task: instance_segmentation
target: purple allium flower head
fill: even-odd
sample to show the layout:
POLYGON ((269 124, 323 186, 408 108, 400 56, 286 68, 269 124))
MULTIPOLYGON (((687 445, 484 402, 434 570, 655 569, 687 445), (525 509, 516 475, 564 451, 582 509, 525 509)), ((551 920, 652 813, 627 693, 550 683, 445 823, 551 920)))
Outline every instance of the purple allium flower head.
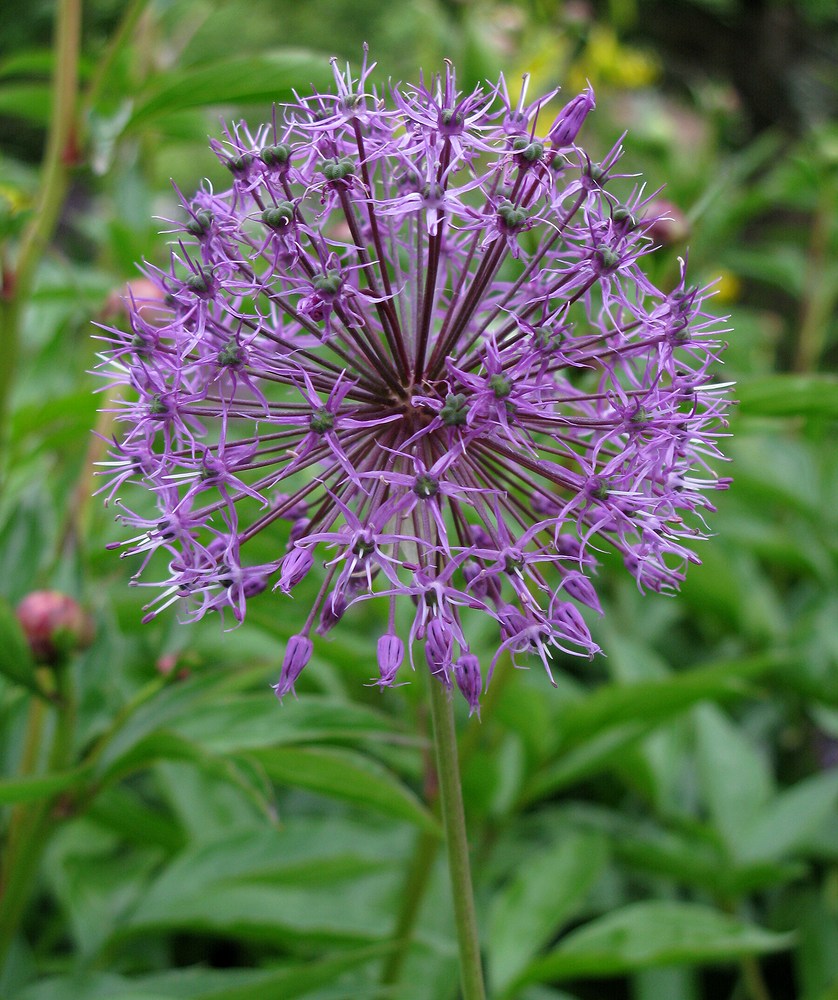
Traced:
POLYGON ((287 695, 312 653, 311 632, 328 633, 359 602, 374 599, 382 606, 376 685, 391 686, 418 643, 436 680, 463 693, 472 712, 499 656, 506 651, 520 667, 538 657, 550 677, 553 652, 590 656, 598 650, 579 607, 602 612, 593 579, 600 550, 616 550, 641 588, 665 592, 677 589, 712 506, 707 494, 728 484, 713 471, 725 425, 727 386, 712 383, 723 331, 703 307, 710 290, 688 285, 684 265, 674 289, 658 290, 643 272, 643 257, 653 249, 644 188, 621 188, 619 144, 597 163, 576 143, 595 102, 590 89, 571 99, 551 122, 544 113, 548 99, 511 98, 504 81, 464 94, 451 67, 429 81, 377 93, 365 59, 358 76, 334 63, 335 93, 296 98, 256 132, 238 122, 213 147, 232 177, 226 192, 206 186, 184 204, 168 267, 144 269, 157 291, 153 311, 132 300, 129 333, 109 329, 106 363, 120 430, 103 490, 134 531, 122 554, 141 556, 140 574, 160 551, 169 567, 147 619, 177 601, 191 618, 225 608, 241 621, 249 598, 269 587, 292 596, 312 576, 319 588, 287 650, 276 694, 287 695), (496 621, 496 655, 482 671, 468 641, 478 615, 496 621), (153 492, 158 511, 150 518, 124 505, 117 495, 134 482, 153 492))

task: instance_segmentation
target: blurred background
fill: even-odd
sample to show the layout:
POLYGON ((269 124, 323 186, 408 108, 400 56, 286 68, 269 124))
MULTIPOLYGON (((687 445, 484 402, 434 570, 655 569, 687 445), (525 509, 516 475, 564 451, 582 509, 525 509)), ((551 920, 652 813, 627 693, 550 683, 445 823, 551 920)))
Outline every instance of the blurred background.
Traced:
POLYGON ((614 0, 610 2, 379 0, 85 0, 76 60, 72 29, 75 1, 0 5, 0 261, 2 488, 0 499, 0 792, 7 856, 0 926, 0 996, 26 1000, 398 997, 433 1000, 456 996, 445 873, 436 854, 422 680, 382 696, 370 687, 369 608, 348 618, 303 674, 298 702, 278 709, 271 694, 294 609, 276 594, 259 597, 242 628, 225 633, 216 619, 181 627, 172 613, 141 627, 144 592, 127 586, 132 568, 104 547, 124 534, 93 492, 109 424, 98 409, 94 323, 124 324, 122 298, 140 260, 167 261, 164 218, 177 215, 172 180, 188 196, 207 176, 221 189, 228 183, 206 144, 224 119, 269 120, 271 104, 330 81, 329 55, 359 63, 367 41, 379 84, 436 72, 451 57, 461 86, 531 73, 531 95, 562 84, 564 96, 593 83, 598 104, 579 139, 595 158, 626 133, 624 164, 668 205, 649 272, 664 287, 687 253, 693 282, 719 281, 715 307, 733 330, 720 379, 738 381, 728 452, 734 479, 679 598, 642 597, 614 561, 600 571, 607 614, 590 625, 607 654, 591 664, 567 662, 556 692, 539 670, 500 674, 478 724, 462 720, 465 794, 476 859, 478 899, 493 997, 528 1000, 696 1000, 700 998, 838 1000, 838 346, 838 17, 833 0, 614 0), (54 650, 29 652, 13 610, 32 591, 59 590, 79 603, 54 650), (413 943, 400 967, 390 940, 410 931, 413 943))

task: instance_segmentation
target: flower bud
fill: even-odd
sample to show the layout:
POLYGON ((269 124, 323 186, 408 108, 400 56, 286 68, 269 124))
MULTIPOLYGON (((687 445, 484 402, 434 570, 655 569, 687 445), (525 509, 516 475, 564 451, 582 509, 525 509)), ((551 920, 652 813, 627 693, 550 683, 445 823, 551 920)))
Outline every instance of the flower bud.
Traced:
POLYGON ((162 325, 170 318, 165 306, 165 290, 148 278, 139 278, 111 291, 101 312, 101 318, 106 321, 118 318, 125 313, 134 313, 140 319, 152 325, 162 325))
POLYGON ((462 565, 461 569, 467 585, 467 590, 471 593, 480 601, 487 601, 498 602, 501 598, 501 587, 496 574, 488 571, 479 563, 469 558, 462 565))
POLYGON ((559 113, 548 134, 548 139, 552 144, 554 148, 559 149, 573 144, 588 114, 595 106, 594 94, 590 85, 586 91, 573 98, 559 113))
POLYGON ((323 173, 328 181, 333 181, 342 180, 351 175, 354 171, 354 161, 349 157, 344 157, 339 159, 335 158, 326 162, 323 166, 323 173))
POLYGON ((271 146, 266 146, 260 151, 259 156, 262 162, 269 167, 277 167, 286 165, 289 161, 291 152, 290 147, 286 144, 279 144, 271 146))
POLYGON ((86 648, 91 644, 94 636, 94 626, 91 618, 74 599, 60 592, 44 590, 30 593, 21 601, 16 610, 17 616, 35 658, 42 663, 52 665, 60 663, 69 653, 86 648))
POLYGON ((449 673, 453 656, 453 642, 448 626, 441 618, 433 618, 427 626, 425 652, 427 662, 432 674, 447 687, 451 686, 449 673))
POLYGON ((593 642, 587 626, 578 609, 570 602, 558 602, 552 610, 551 620, 554 626, 558 627, 564 637, 574 643, 595 651, 599 649, 593 642))
POLYGON ((284 657, 279 682, 271 687, 280 701, 289 693, 294 691, 294 685, 300 674, 312 655, 313 645, 311 639, 304 635, 294 635, 289 638, 284 657))
POLYGON ((310 429, 317 434, 324 434, 333 429, 335 422, 335 414, 328 410, 324 405, 314 410, 311 414, 309 420, 310 429))
POLYGON ((459 393, 457 394, 448 394, 445 399, 445 402, 440 411, 440 417, 446 426, 461 426, 466 424, 468 419, 468 407, 466 395, 459 393))
POLYGON ((644 213, 644 221, 647 225, 646 234, 659 245, 670 246, 683 244, 690 236, 690 224, 683 211, 674 203, 664 199, 655 199, 646 206, 644 213))
POLYGON ((479 661, 475 655, 467 653, 462 655, 454 665, 454 676, 458 687, 469 705, 469 716, 477 712, 479 718, 479 701, 482 688, 482 679, 479 661))
POLYGON ((382 689, 391 685, 404 658, 404 644, 399 637, 388 632, 379 638, 377 646, 377 654, 380 677, 378 684, 382 689))
POLYGON ((282 201, 275 206, 265 209, 262 213, 261 218, 263 223, 269 228, 276 230, 281 230, 286 229, 293 223, 295 216, 295 208, 292 202, 282 201))
POLYGON ((289 544, 293 544, 303 538, 308 531, 312 520, 306 516, 300 516, 294 520, 289 535, 289 544))
POLYGON ((214 287, 212 275, 201 268, 199 271, 191 273, 184 279, 184 286, 198 297, 210 297, 214 287))
POLYGON ((224 161, 227 168, 234 174, 240 175, 246 173, 248 169, 253 161, 252 155, 248 153, 243 154, 230 157, 224 161))
POLYGON ((205 209, 201 209, 196 212, 189 218, 185 224, 186 231, 195 237, 200 239, 208 234, 211 228, 213 219, 212 213, 205 209))
POLYGON ((345 597, 337 593, 332 593, 324 602, 321 612, 318 626, 316 630, 318 635, 324 635, 337 625, 343 616, 346 610, 347 604, 345 597))
POLYGON ((563 588, 568 595, 601 614, 602 608, 594 587, 588 578, 580 572, 573 571, 568 573, 563 580, 563 588))
POLYGON ((314 559, 309 549, 294 547, 283 559, 279 579, 275 585, 274 589, 279 589, 286 594, 306 576, 314 563, 314 559))

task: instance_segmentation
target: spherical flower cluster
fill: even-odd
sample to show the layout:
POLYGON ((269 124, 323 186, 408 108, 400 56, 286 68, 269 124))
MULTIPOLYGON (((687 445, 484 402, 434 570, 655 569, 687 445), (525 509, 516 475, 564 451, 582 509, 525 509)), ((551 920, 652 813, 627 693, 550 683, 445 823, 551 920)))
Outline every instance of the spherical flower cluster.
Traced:
POLYGON ((702 310, 709 290, 688 286, 683 272, 672 290, 660 291, 645 276, 640 259, 653 248, 642 187, 616 197, 620 145, 595 163, 575 141, 595 102, 590 88, 567 103, 550 124, 538 120, 553 93, 528 103, 526 81, 514 99, 504 82, 462 94, 451 66, 429 82, 375 91, 366 60, 357 76, 334 65, 335 92, 296 99, 255 132, 238 123, 213 148, 232 176, 230 189, 218 194, 208 185, 184 203, 167 269, 144 268, 157 289, 152 308, 133 301, 128 333, 109 328, 105 365, 121 435, 113 443, 104 491, 133 533, 122 554, 141 557, 137 577, 162 550, 168 569, 146 618, 179 601, 191 620, 224 608, 241 621, 248 599, 270 586, 286 595, 314 572, 320 590, 287 646, 276 694, 287 694, 312 654, 312 633, 327 633, 355 603, 375 598, 381 608, 377 684, 392 686, 407 654, 412 665, 421 643, 431 673, 447 687, 458 686, 474 712, 499 656, 507 652, 519 667, 536 656, 550 674, 553 651, 590 656, 597 650, 580 608, 602 611, 592 579, 599 550, 616 550, 642 589, 672 591, 696 557, 688 545, 703 534, 709 492, 727 485, 712 469, 725 424, 726 386, 711 381, 720 346, 718 322, 702 310), (495 658, 482 665, 469 646, 477 616, 495 621, 495 658), (151 517, 122 503, 123 488, 139 483, 152 492, 158 509, 151 517), (281 523, 268 562, 250 557, 255 536, 281 523), (412 623, 398 628, 403 603, 412 623))

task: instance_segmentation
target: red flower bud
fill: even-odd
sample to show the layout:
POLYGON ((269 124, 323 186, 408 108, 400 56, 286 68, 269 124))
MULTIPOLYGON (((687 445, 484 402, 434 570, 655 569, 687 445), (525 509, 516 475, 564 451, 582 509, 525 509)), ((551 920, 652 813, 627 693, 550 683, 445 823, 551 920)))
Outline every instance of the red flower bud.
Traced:
POLYGON ((89 647, 94 637, 94 626, 91 618, 75 600, 67 595, 56 591, 43 590, 30 593, 18 605, 16 613, 36 660, 49 665, 59 663, 68 653, 89 647))

